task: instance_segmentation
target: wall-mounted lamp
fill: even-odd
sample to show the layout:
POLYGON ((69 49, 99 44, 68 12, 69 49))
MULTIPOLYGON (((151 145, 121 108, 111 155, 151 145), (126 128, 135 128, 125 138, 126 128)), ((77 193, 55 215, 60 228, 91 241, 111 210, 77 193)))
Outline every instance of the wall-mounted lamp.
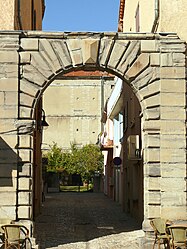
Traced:
POLYGON ((41 126, 47 128, 49 125, 45 119, 46 115, 45 117, 45 112, 42 108, 42 115, 41 126))

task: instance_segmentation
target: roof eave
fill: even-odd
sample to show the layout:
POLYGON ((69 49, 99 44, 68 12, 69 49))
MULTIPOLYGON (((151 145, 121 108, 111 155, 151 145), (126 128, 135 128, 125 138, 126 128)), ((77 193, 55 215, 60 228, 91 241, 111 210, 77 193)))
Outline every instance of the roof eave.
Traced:
POLYGON ((118 23, 118 32, 123 32, 123 22, 124 14, 125 4, 125 0, 120 0, 119 12, 118 23))

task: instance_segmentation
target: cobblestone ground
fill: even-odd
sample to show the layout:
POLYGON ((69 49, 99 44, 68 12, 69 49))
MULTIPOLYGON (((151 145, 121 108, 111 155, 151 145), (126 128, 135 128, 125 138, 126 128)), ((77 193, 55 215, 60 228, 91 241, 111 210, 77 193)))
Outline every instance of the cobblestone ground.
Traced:
POLYGON ((37 218, 35 226, 35 236, 37 239, 37 244, 39 244, 41 249, 51 248, 66 249, 105 249, 130 248, 134 249, 139 248, 140 239, 144 236, 143 232, 135 221, 122 212, 120 205, 107 198, 107 197, 100 193, 53 193, 47 195, 42 211, 42 214, 37 218))

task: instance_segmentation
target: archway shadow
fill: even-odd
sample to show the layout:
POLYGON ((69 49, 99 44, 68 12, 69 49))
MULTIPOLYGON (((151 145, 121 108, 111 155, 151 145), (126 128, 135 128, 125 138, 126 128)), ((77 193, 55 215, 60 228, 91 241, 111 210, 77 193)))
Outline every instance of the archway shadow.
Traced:
POLYGON ((13 178, 17 177, 17 170, 21 170, 22 162, 21 158, 18 155, 5 141, 1 136, 0 139, 0 180, 0 187, 12 187, 14 183, 13 182, 13 178), (20 168, 18 168, 18 163, 19 161, 20 168))
POLYGON ((87 242, 94 239, 106 236, 115 235, 119 236, 120 233, 141 230, 141 225, 129 216, 123 212, 121 206, 117 203, 108 198, 102 193, 76 193, 64 192, 62 193, 51 193, 46 196, 46 200, 43 207, 41 215, 36 219, 34 231, 37 243, 39 244, 41 249, 57 247, 58 246, 72 243, 87 242))

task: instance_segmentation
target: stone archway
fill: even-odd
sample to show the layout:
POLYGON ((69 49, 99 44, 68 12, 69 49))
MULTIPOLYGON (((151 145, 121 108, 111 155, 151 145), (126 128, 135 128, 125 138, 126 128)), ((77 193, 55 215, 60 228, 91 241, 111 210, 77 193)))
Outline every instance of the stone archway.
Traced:
MULTIPOLYGON (((17 219, 31 219, 32 207, 30 196, 32 189, 32 159, 31 152, 33 148, 31 134, 35 126, 34 115, 34 109, 38 100, 47 87, 55 78, 58 74, 67 72, 72 70, 92 68, 110 72, 126 81, 131 87, 139 100, 142 109, 143 119, 142 125, 144 161, 144 222, 143 227, 145 231, 151 218, 163 216, 171 219, 186 218, 186 184, 185 180, 186 174, 186 144, 185 107, 186 103, 185 96, 186 92, 185 83, 185 44, 175 34, 136 34, 114 33, 70 33, 20 32, 9 35, 13 42, 9 44, 10 52, 6 46, 6 52, 10 54, 9 58, 3 61, 5 67, 13 63, 19 69, 19 73, 14 80, 15 94, 18 98, 15 111, 11 118, 12 126, 16 127, 16 131, 12 136, 17 136, 17 152, 21 160, 22 170, 17 173, 17 201, 11 206, 16 207, 17 219)), ((12 77, 7 68, 6 76, 9 81, 12 77)), ((6 84, 5 92, 9 90, 6 84)))

